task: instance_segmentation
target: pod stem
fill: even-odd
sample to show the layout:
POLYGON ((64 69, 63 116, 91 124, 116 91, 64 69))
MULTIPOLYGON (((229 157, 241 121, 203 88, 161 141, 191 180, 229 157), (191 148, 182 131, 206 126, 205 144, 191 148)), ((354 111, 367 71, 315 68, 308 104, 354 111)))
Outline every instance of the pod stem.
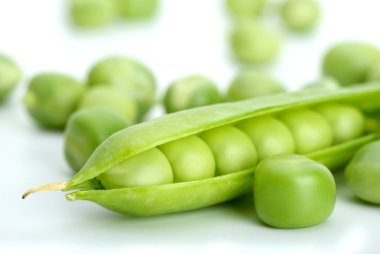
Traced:
POLYGON ((67 181, 62 181, 60 182, 49 184, 33 187, 28 190, 22 195, 22 199, 24 199, 31 194, 36 192, 43 191, 48 190, 46 191, 57 190, 64 190, 67 186, 67 181))

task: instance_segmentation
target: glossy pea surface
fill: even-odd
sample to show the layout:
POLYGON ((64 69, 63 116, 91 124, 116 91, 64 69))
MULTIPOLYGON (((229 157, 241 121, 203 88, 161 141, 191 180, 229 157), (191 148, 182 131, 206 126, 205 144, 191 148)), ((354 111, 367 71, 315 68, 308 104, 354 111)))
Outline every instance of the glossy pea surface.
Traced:
POLYGON ((194 135, 177 140, 172 141, 158 147, 168 159, 171 165, 173 172, 174 178, 174 182, 180 182, 193 181, 213 177, 215 174, 215 161, 212 152, 205 142, 197 136, 194 135))
POLYGON ((333 142, 333 133, 331 128, 327 120, 320 114, 315 111, 305 108, 300 108, 298 109, 290 110, 278 116, 281 121, 288 127, 292 134, 295 144, 296 152, 303 154, 309 153, 323 148, 329 147, 333 142))
POLYGON ((70 166, 74 171, 78 171, 84 164, 93 152, 104 140, 117 131, 129 126, 127 122, 124 118, 108 109, 101 109, 97 108, 95 109, 84 109, 75 113, 69 118, 64 135, 64 151, 66 160, 70 166))
POLYGON ((113 167, 109 169, 98 177, 98 178, 105 189, 110 189, 130 187, 145 186, 173 183, 173 173, 169 162, 163 153, 158 148, 153 148, 143 152, 125 160, 113 167))
POLYGON ((116 8, 115 1, 111 0, 69 0, 69 12, 71 21, 75 26, 85 28, 96 28, 101 27, 109 23, 116 18, 116 8))
POLYGON ((20 69, 19 67, 12 59, 5 55, 0 53, 0 103, 6 100, 10 94, 15 88, 18 83, 20 82, 22 74, 20 69))
POLYGON ((262 117, 258 117, 250 119, 243 121, 236 126, 245 132, 251 140, 255 146, 257 151, 258 155, 260 161, 268 157, 280 154, 295 153, 295 146, 292 134, 286 125, 279 120, 273 117, 269 116, 262 117))
POLYGON ((256 165, 258 159, 256 150, 253 144, 247 135, 236 127, 229 125, 210 130, 199 134, 200 137, 207 143, 214 155, 216 163, 216 175, 222 175, 231 173, 250 168, 256 165))
POLYGON ((273 227, 282 228, 301 228, 319 224, 328 218, 334 209, 336 197, 336 190, 334 178, 328 168, 321 164, 300 155, 289 154, 287 155, 279 155, 266 159, 259 163, 256 169, 254 179, 254 201, 257 214, 260 219, 265 223, 273 227))
POLYGON ((375 204, 380 204, 380 141, 376 141, 366 145, 359 150, 355 155, 351 161, 347 166, 345 170, 345 179, 348 185, 354 193, 358 198, 367 202, 375 204))
POLYGON ((165 109, 169 113, 174 112, 186 109, 191 108, 213 104, 221 102, 221 96, 219 92, 216 84, 211 80, 203 76, 193 75, 178 80, 172 83, 169 87, 166 92, 163 100, 165 109))

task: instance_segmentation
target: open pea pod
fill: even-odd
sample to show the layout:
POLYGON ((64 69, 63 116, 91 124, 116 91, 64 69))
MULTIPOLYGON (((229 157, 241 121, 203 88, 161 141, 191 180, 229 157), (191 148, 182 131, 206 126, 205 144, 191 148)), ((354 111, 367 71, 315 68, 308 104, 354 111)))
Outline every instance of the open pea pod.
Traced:
MULTIPOLYGON (((77 190, 67 195, 68 200, 86 200, 94 202, 108 209, 124 214, 142 216, 184 211, 216 204, 239 196, 251 189, 254 168, 247 169, 239 172, 196 181, 141 187, 124 188, 107 190, 100 189, 96 178, 110 168, 132 156, 170 141, 205 131, 210 129, 229 124, 233 124, 241 120, 263 115, 272 114, 299 107, 311 106, 331 102, 340 102, 350 104, 359 108, 364 112, 375 112, 380 110, 380 85, 363 86, 346 88, 333 91, 305 91, 237 102, 220 104, 197 108, 167 115, 154 120, 129 127, 114 134, 98 147, 80 171, 70 180, 57 185, 50 185, 31 189, 25 195, 38 190, 46 189, 77 190)), ((378 133, 372 133, 347 142, 308 154, 309 157, 325 164, 332 169, 344 165, 361 146, 380 137, 378 133)))

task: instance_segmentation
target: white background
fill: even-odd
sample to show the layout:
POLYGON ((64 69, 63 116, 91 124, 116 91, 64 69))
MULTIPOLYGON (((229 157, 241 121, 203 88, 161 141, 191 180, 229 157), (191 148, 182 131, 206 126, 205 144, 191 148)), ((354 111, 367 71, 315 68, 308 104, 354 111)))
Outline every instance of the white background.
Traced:
MULTIPOLYGON (((27 82, 36 73, 49 70, 60 71, 84 80, 88 69, 97 59, 112 54, 123 54, 137 59, 148 65, 154 72, 157 78, 161 94, 169 82, 186 75, 198 73, 206 75, 215 80, 223 91, 240 66, 231 59, 227 42, 230 20, 226 14, 222 0, 163 0, 158 16, 150 22, 124 22, 116 23, 101 31, 91 32, 82 32, 71 28, 66 17, 66 0, 0 0, 0 51, 9 54, 21 65, 25 78, 7 104, 0 106, 0 171, 2 182, 0 186, 0 253, 127 253, 209 253, 213 252, 222 253, 279 253, 373 253, 379 248, 380 222, 379 207, 364 204, 354 199, 339 175, 337 177, 338 197, 335 211, 325 223, 314 227, 294 230, 280 230, 267 227, 259 222, 250 203, 242 201, 225 204, 190 212, 146 218, 132 218, 112 213, 94 204, 85 202, 68 202, 60 191, 40 193, 21 201, 22 192, 31 186, 70 178, 71 172, 64 160, 62 149, 62 134, 39 129, 28 117, 20 101, 27 82)), ((298 36, 282 31, 284 46, 279 58, 273 64, 263 67, 291 89, 296 89, 304 83, 319 78, 320 61, 323 53, 333 43, 344 40, 360 40, 380 45, 380 18, 378 1, 368 0, 340 0, 330 1, 324 0, 323 5, 323 20, 314 32, 306 36, 298 36)), ((268 20, 273 26, 279 28, 278 21, 273 14, 268 20)))

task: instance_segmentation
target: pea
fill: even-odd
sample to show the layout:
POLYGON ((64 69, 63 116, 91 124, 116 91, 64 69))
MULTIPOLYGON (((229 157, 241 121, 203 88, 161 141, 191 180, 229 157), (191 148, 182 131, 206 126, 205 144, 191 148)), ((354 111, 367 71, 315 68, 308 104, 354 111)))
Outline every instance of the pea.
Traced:
POLYGON ((138 115, 138 111, 137 106, 134 100, 123 90, 117 87, 107 86, 95 86, 97 87, 92 87, 86 91, 81 99, 79 104, 78 109, 95 108, 105 108, 110 110, 120 115, 124 118, 130 123, 136 123, 138 115))
POLYGON ((62 129, 65 125, 69 117, 76 109, 78 102, 84 91, 84 86, 76 80, 64 74, 56 73, 42 73, 35 76, 30 82, 23 98, 24 103, 31 117, 40 125, 47 128, 51 128, 62 129))
POLYGON ((226 97, 230 101, 237 101, 256 97, 274 94, 285 92, 285 89, 281 83, 267 74, 256 69, 257 68, 244 68, 234 79, 229 86, 226 97))
POLYGON ((329 91, 332 90, 335 90, 341 88, 341 86, 334 78, 328 77, 323 77, 323 78, 316 80, 307 84, 302 88, 304 89, 323 90, 329 91))
POLYGON ((137 103, 140 119, 146 113, 155 102, 156 90, 156 83, 153 74, 142 64, 134 60, 125 57, 113 56, 101 60, 94 65, 89 72, 88 77, 88 86, 105 85, 115 85, 120 87, 126 91, 137 103))
POLYGON ((215 83, 207 78, 202 76, 195 75, 193 76, 189 76, 178 80, 172 83, 167 90, 164 97, 164 104, 165 110, 169 113, 191 108, 213 104, 221 102, 221 96, 215 83))
POLYGON ((215 174, 215 161, 212 153, 210 149, 204 141, 195 135, 187 137, 178 140, 172 141, 158 147, 168 159, 170 163, 173 170, 174 182, 180 182, 193 181, 213 177, 215 174))
POLYGON ((226 5, 230 14, 235 17, 256 17, 261 15, 263 11, 267 1, 265 0, 226 0, 226 5))
POLYGON ((296 152, 302 154, 308 153, 327 147, 331 146, 333 142, 333 133, 331 128, 327 120, 320 114, 312 110, 305 108, 291 110, 279 115, 279 119, 287 125, 291 132, 293 136, 296 148, 296 152))
POLYGON ((121 17, 128 19, 145 19, 153 16, 155 13, 157 9, 158 5, 158 0, 116 0, 121 17))
POLYGON ((347 166, 345 170, 345 179, 348 185, 356 196, 360 199, 370 203, 376 204, 380 204, 380 158, 379 154, 380 150, 380 141, 376 141, 362 147, 355 155, 347 166))
POLYGON ((214 155, 216 166, 216 175, 221 175, 228 174, 253 167, 257 164, 258 156, 255 147, 246 134, 237 128, 232 126, 223 126, 199 134, 200 137, 207 143, 214 155))
POLYGON ((107 189, 123 188, 128 187, 146 186, 173 183, 173 173, 169 162, 162 152, 156 148, 152 148, 152 149, 145 151, 128 159, 109 169, 98 177, 103 187, 107 189))
POLYGON ((277 119, 273 117, 269 116, 263 116, 245 120, 238 124, 237 127, 244 131, 255 145, 258 155, 260 161, 268 157, 280 154, 286 154, 295 152, 295 146, 292 135, 290 131, 286 125, 277 119))
POLYGON ((325 166, 310 159, 299 155, 289 154, 287 155, 279 155, 263 160, 256 169, 254 179, 254 200, 257 216, 265 223, 271 226, 279 228, 299 228, 306 227, 318 224, 326 220, 331 214, 335 206, 336 194, 336 189, 334 179, 330 171, 325 166))
POLYGON ((380 62, 375 64, 369 69, 369 71, 367 77, 367 81, 374 82, 379 82, 380 80, 380 62))
POLYGON ((281 6, 281 14, 282 20, 287 27, 292 30, 296 32, 305 32, 309 31, 314 28, 319 20, 320 16, 320 8, 317 1, 313 0, 285 0, 281 6))
POLYGON ((74 171, 78 171, 84 164, 93 152, 104 140, 117 131, 129 126, 127 122, 124 118, 110 110, 101 108, 90 109, 83 109, 71 115, 66 126, 64 136, 64 151, 67 162, 74 171))
POLYGON ((277 55, 279 51, 281 42, 278 34, 274 31, 258 20, 242 19, 237 21, 231 33, 230 40, 231 47, 234 57, 239 61, 252 64, 265 63, 272 61, 277 55))
POLYGON ((116 16, 116 8, 114 0, 69 0, 69 12, 71 21, 75 26, 85 28, 96 28, 101 27, 111 22, 116 16))
POLYGON ((0 103, 4 102, 15 88, 20 81, 22 75, 21 71, 19 67, 12 59, 7 56, 3 54, 0 54, 0 103))
POLYGON ((359 42, 343 42, 335 45, 328 50, 324 57, 322 66, 323 74, 327 76, 330 76, 335 79, 344 86, 349 85, 362 83, 366 81, 370 70, 374 64, 380 61, 380 52, 378 48, 370 44, 359 42))
POLYGON ((342 143, 349 140, 353 139, 362 135, 364 130, 364 117, 361 111, 354 107, 350 105, 339 104, 335 103, 328 104, 324 104, 316 108, 316 111, 325 117, 329 123, 331 127, 333 135, 334 143, 342 143))

